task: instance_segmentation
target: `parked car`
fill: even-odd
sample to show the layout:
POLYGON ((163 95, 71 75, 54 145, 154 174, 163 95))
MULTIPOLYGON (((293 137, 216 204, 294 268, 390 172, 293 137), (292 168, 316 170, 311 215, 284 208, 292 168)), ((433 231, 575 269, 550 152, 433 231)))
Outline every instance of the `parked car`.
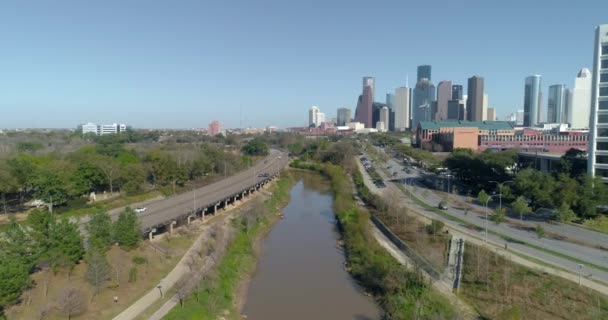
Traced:
POLYGON ((146 211, 148 209, 145 207, 138 207, 133 210, 137 213, 142 213, 146 211))
POLYGON ((440 203, 439 201, 438 208, 442 210, 447 210, 448 208, 447 203, 445 201, 441 201, 440 203))
POLYGON ((257 176, 259 177, 265 177, 263 178, 269 177, 269 173, 262 173, 257 176))

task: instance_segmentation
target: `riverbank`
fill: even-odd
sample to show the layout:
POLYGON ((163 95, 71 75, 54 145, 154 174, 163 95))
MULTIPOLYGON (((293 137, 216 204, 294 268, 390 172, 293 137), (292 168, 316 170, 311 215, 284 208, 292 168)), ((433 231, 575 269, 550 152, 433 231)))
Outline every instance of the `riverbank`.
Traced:
POLYGON ((439 318, 452 318, 456 316, 456 312, 450 302, 433 289, 430 284, 417 272, 407 270, 387 252, 376 243, 369 229, 369 213, 359 207, 353 196, 353 186, 348 173, 344 168, 327 163, 322 164, 293 161, 292 166, 302 169, 314 170, 329 178, 334 196, 334 206, 338 222, 338 226, 343 238, 348 266, 351 274, 367 291, 371 293, 390 319, 439 318))
POLYGON ((241 217, 232 221, 233 238, 219 262, 212 273, 198 282, 195 289, 188 297, 184 297, 181 306, 175 306, 163 319, 189 319, 194 317, 202 319, 239 319, 239 290, 251 275, 256 261, 254 245, 272 226, 272 222, 278 218, 277 214, 282 206, 286 204, 289 199, 289 191, 294 182, 289 175, 284 175, 270 188, 271 196, 260 208, 261 212, 241 217), (247 219, 254 216, 255 220, 247 219))

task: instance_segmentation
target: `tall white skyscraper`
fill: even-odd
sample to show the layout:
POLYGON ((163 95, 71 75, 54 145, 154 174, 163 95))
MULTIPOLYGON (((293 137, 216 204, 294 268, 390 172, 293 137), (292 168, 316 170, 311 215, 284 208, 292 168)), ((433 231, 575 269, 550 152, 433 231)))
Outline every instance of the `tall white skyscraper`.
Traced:
POLYGON ((595 31, 594 60, 592 79, 590 129, 589 132, 590 136, 588 156, 588 174, 595 176, 600 176, 606 182, 608 182, 608 23, 597 27, 595 31))
POLYGON ((400 131, 406 130, 410 128, 410 88, 406 87, 400 87, 395 90, 393 105, 393 109, 395 113, 395 130, 400 131))
POLYGON ((482 112, 482 120, 487 121, 485 120, 489 120, 493 121, 496 119, 488 119, 488 95, 486 94, 483 95, 482 112))
POLYGON ((325 117, 326 119, 325 113, 319 112, 318 111, 317 116, 316 123, 315 123, 317 127, 321 125, 323 122, 327 122, 326 121, 325 117))
POLYGON ((380 111, 379 121, 384 123, 384 129, 388 129, 389 119, 389 108, 387 107, 382 107, 382 108, 380 111))
POLYGON ((568 118, 568 122, 572 128, 583 129, 589 128, 591 104, 591 97, 592 75, 588 68, 582 68, 575 79, 575 84, 570 96, 568 118))
POLYGON ((313 125, 314 124, 316 126, 318 122, 318 120, 317 122, 318 114, 320 111, 318 107, 314 106, 312 106, 309 110, 309 126, 313 125))

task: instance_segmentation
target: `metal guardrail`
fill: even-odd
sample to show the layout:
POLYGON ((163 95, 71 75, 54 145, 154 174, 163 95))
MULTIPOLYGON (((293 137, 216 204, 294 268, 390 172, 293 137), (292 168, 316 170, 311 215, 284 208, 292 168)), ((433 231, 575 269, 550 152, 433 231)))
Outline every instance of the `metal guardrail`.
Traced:
POLYGON ((435 280, 441 280, 441 273, 438 271, 425 259, 412 250, 409 246, 395 235, 377 216, 371 215, 371 219, 374 224, 389 240, 411 259, 412 259, 415 265, 420 268, 426 272, 435 280))

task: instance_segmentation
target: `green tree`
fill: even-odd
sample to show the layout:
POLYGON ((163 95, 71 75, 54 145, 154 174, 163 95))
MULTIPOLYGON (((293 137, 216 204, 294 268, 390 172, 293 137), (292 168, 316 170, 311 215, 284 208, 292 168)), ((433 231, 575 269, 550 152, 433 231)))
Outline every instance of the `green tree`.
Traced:
POLYGON ((21 142, 17 144, 17 148, 18 152, 29 152, 33 153, 43 148, 43 145, 39 142, 21 142))
POLYGON ((128 250, 136 248, 141 240, 141 234, 139 222, 135 213, 131 208, 126 208, 125 211, 120 214, 118 220, 114 224, 113 229, 114 229, 113 233, 115 241, 122 247, 128 250))
POLYGON ((87 265, 86 278, 89 283, 94 287, 96 296, 104 286, 106 282, 110 279, 110 267, 108 262, 103 252, 99 250, 94 249, 89 252, 86 259, 87 265))
POLYGON ((27 228, 16 222, 17 221, 12 216, 4 232, 0 234, 0 256, 2 257, 2 261, 17 261, 19 264, 24 266, 26 270, 30 270, 34 265, 38 259, 40 252, 36 243, 29 233, 27 228))
POLYGON ((477 198, 478 202, 484 205, 489 201, 490 197, 484 190, 481 190, 478 194, 477 198))
POLYGON ((532 212, 532 210, 523 196, 520 196, 516 198, 516 199, 511 205, 512 209, 516 214, 520 215, 520 219, 523 223, 523 215, 526 215, 532 212))
POLYGON ((69 162, 62 160, 53 160, 47 164, 38 166, 36 172, 36 177, 33 182, 35 196, 49 204, 49 209, 52 213, 53 206, 63 204, 78 194, 78 190, 76 189, 72 180, 70 179, 75 171, 75 167, 69 162))
POLYGON ((8 213, 6 195, 11 194, 18 192, 19 185, 17 180, 11 173, 8 166, 4 165, 4 163, 0 163, 0 196, 2 201, 3 211, 6 215, 8 213))
POLYGON ((531 200, 532 204, 536 207, 546 207, 548 208, 553 206, 553 195, 555 191, 555 181, 552 176, 533 169, 526 169, 519 171, 515 178, 514 189, 516 189, 519 195, 524 195, 531 200))
POLYGON ((51 243, 51 239, 54 226, 56 222, 55 220, 55 216, 46 211, 36 209, 29 213, 27 219, 27 223, 31 229, 30 233, 33 240, 36 244, 36 246, 41 253, 48 253, 52 244, 51 243))
POLYGON ((556 212, 556 216, 558 221, 566 223, 569 223, 577 219, 577 217, 573 210, 570 207, 566 202, 562 202, 562 204, 558 210, 556 212))
POLYGON ((120 165, 118 161, 114 158, 110 156, 100 156, 96 161, 96 165, 99 169, 104 175, 108 184, 110 189, 110 193, 113 193, 114 187, 115 184, 120 177, 121 170, 120 169, 120 165))
POLYGON ((145 171, 141 164, 137 163, 132 164, 128 164, 121 167, 121 192, 124 192, 128 195, 134 195, 140 193, 145 182, 145 171))
POLYGON ((561 158, 558 166, 556 172, 559 174, 566 174, 572 178, 576 178, 586 173, 587 165, 586 152, 582 150, 574 148, 567 150, 561 158))
POLYGON ((112 222, 110 217, 107 213, 102 211, 99 211, 91 215, 91 219, 88 224, 87 227, 89 235, 89 243, 91 247, 102 250, 106 250, 112 243, 112 222))
POLYGON ((491 218, 492 221, 496 224, 498 225, 504 222, 505 220, 505 209, 503 208, 497 208, 491 218))
POLYGON ((535 233, 536 231, 537 236, 539 239, 545 237, 545 231, 543 227, 541 225, 537 224, 535 228, 535 233))
POLYGON ((242 147, 242 152, 248 155, 264 156, 268 154, 269 152, 269 148, 268 144, 261 139, 259 138, 255 138, 242 147))
POLYGON ((31 281, 29 277, 29 271, 28 267, 17 260, 14 260, 8 257, 0 256, 2 263, 0 263, 0 306, 5 306, 13 304, 17 302, 23 290, 28 287, 31 281))
POLYGON ((51 230, 50 247, 48 254, 48 259, 54 267, 62 266, 71 267, 81 259, 84 253, 81 235, 78 229, 77 225, 65 219, 61 219, 60 221, 55 222, 51 230))
POLYGON ((19 188, 22 192, 22 196, 26 192, 33 188, 34 182, 36 178, 36 173, 38 164, 40 161, 40 159, 29 155, 21 154, 16 157, 7 161, 8 166, 12 176, 16 178, 19 188))

